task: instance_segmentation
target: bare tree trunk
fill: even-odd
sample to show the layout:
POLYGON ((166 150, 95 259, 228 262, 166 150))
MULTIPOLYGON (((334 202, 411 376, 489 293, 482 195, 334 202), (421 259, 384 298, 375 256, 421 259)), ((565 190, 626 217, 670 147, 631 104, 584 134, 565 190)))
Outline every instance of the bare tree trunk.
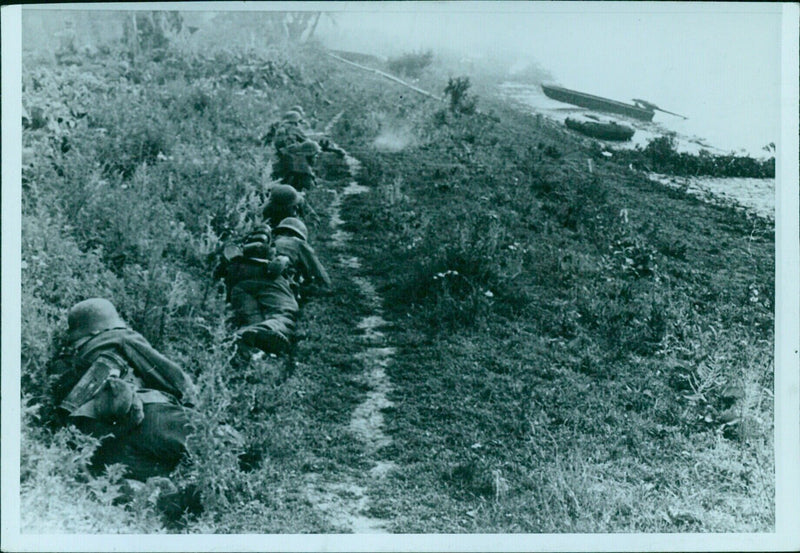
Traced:
POLYGON ((136 13, 131 13, 132 27, 132 34, 131 41, 132 39, 131 50, 135 56, 133 57, 138 57, 139 51, 139 44, 138 27, 136 19, 136 13))
POLYGON ((300 42, 314 14, 310 12, 291 12, 286 19, 289 32, 289 39, 294 42, 300 42))
POLYGON ((311 39, 314 34, 319 21, 321 17, 321 12, 316 12, 314 21, 310 30, 305 39, 305 41, 307 41, 311 39))
POLYGON ((287 15, 286 24, 287 25, 288 37, 290 41, 295 41, 298 35, 297 31, 300 26, 299 20, 302 14, 292 13, 287 15))

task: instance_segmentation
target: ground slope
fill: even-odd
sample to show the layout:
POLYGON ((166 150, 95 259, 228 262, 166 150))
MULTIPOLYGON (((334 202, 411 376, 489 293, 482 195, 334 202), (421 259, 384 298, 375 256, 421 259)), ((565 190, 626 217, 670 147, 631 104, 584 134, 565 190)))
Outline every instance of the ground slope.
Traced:
POLYGON ((29 406, 23 451, 23 501, 30 531, 180 531, 198 533, 702 531, 768 530, 773 523, 772 380, 773 235, 771 222, 708 204, 657 184, 562 131, 479 97, 480 115, 454 115, 445 105, 373 76, 345 68, 318 51, 295 52, 288 60, 173 55, 166 60, 124 66, 99 56, 93 67, 63 68, 30 76, 27 100, 89 113, 70 128, 29 128, 24 138, 32 160, 23 171, 23 389, 29 406), (68 438, 40 431, 35 413, 42 400, 42 370, 70 303, 91 295, 111 296, 134 327, 191 371, 201 386, 199 431, 190 444, 193 464, 181 468, 175 480, 200 485, 205 512, 166 529, 154 509, 152 488, 142 490, 127 507, 114 504, 115 478, 87 493, 79 475, 80 456, 65 464, 68 438), (291 358, 235 362, 222 299, 209 279, 214 249, 252 226, 269 179, 270 152, 259 141, 269 123, 299 101, 317 130, 326 129, 350 153, 344 161, 326 154, 320 162, 320 185, 309 192, 311 240, 334 281, 331 291, 304 301, 298 346, 291 358), (223 422, 245 435, 248 462, 217 432, 223 422), (253 85, 266 69, 285 77, 253 85))
POLYGON ((388 370, 394 389, 385 419, 394 442, 383 454, 398 466, 377 488, 374 512, 395 520, 394 531, 478 532, 483 531, 714 531, 769 528, 773 520, 771 442, 773 238, 771 221, 720 206, 712 206, 663 187, 556 128, 487 101, 480 115, 457 117, 395 85, 343 70, 338 82, 346 110, 336 137, 360 155, 364 168, 361 182, 373 191, 353 199, 344 210, 363 267, 384 294, 396 359, 388 370))

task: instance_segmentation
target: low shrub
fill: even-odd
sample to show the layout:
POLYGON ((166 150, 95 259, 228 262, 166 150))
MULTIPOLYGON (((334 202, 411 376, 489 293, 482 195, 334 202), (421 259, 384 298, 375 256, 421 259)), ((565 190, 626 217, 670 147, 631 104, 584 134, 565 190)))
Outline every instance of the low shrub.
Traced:
POLYGON ((420 76, 423 70, 430 65, 433 60, 433 51, 431 50, 416 52, 408 52, 396 57, 388 59, 387 66, 390 72, 415 78, 420 76))
POLYGON ((458 77, 454 78, 450 78, 444 92, 449 98, 451 112, 458 114, 464 114, 469 115, 475 113, 477 104, 477 98, 468 92, 471 85, 469 77, 458 77))
POLYGON ((80 533, 106 534, 121 533, 153 533, 159 531, 160 524, 155 507, 153 485, 143 486, 135 496, 128 494, 120 465, 109 466, 105 474, 89 476, 88 463, 99 442, 69 426, 51 435, 43 431, 35 412, 37 408, 28 406, 30 399, 23 396, 23 411, 20 448, 21 461, 20 490, 21 532, 37 534, 80 533), (123 499, 127 495, 127 502, 123 499))
POLYGON ((408 247, 405 254, 409 260, 405 278, 389 292, 389 300, 400 305, 416 305, 434 328, 449 329, 480 324, 482 317, 494 310, 496 302, 522 307, 525 299, 515 292, 514 280, 523 270, 523 253, 498 222, 497 214, 491 213, 454 213, 449 217, 436 220, 426 227, 422 237, 408 247))
POLYGON ((101 139, 96 145, 95 157, 99 160, 103 160, 104 174, 108 177, 118 174, 124 179, 130 178, 139 166, 143 164, 153 165, 163 156, 170 155, 175 137, 174 129, 168 124, 169 118, 167 112, 152 101, 132 95, 120 95, 112 101, 93 110, 90 116, 90 126, 103 130, 101 139))
POLYGON ((706 150, 702 150, 697 154, 677 151, 675 138, 667 135, 653 139, 643 148, 637 146, 636 150, 622 154, 622 158, 628 162, 635 161, 639 163, 643 162, 656 172, 689 176, 736 177, 761 178, 775 178, 775 158, 771 157, 765 160, 753 159, 749 155, 739 156, 734 154, 720 155, 712 154, 706 150))

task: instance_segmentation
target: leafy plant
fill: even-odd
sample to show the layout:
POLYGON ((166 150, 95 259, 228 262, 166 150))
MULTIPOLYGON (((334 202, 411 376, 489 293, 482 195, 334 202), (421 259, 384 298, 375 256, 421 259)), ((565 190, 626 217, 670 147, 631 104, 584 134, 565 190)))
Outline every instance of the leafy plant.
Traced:
POLYGON ((477 98, 467 92, 471 86, 470 78, 465 76, 463 77, 450 78, 444 92, 449 98, 451 112, 461 114, 473 114, 476 110, 477 98))

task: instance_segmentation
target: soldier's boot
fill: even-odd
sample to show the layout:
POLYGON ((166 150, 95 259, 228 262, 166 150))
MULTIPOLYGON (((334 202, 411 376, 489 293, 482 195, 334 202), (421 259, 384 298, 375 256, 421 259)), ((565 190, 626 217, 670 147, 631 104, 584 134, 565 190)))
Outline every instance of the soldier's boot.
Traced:
POLYGON ((162 520, 166 527, 172 529, 183 529, 186 525, 186 521, 194 519, 204 511, 201 494, 199 488, 193 484, 189 484, 184 487, 173 492, 163 494, 158 497, 156 505, 162 516, 162 520))
POLYGON ((287 351, 291 345, 289 339, 281 333, 271 329, 260 326, 252 326, 244 329, 241 333, 242 342, 247 345, 257 348, 267 353, 273 353, 278 354, 287 351))
POLYGON ((237 345, 234 353, 230 359, 230 365, 237 373, 240 369, 244 369, 250 365, 254 356, 257 354, 264 354, 258 349, 245 343, 240 338, 240 342, 237 345))

